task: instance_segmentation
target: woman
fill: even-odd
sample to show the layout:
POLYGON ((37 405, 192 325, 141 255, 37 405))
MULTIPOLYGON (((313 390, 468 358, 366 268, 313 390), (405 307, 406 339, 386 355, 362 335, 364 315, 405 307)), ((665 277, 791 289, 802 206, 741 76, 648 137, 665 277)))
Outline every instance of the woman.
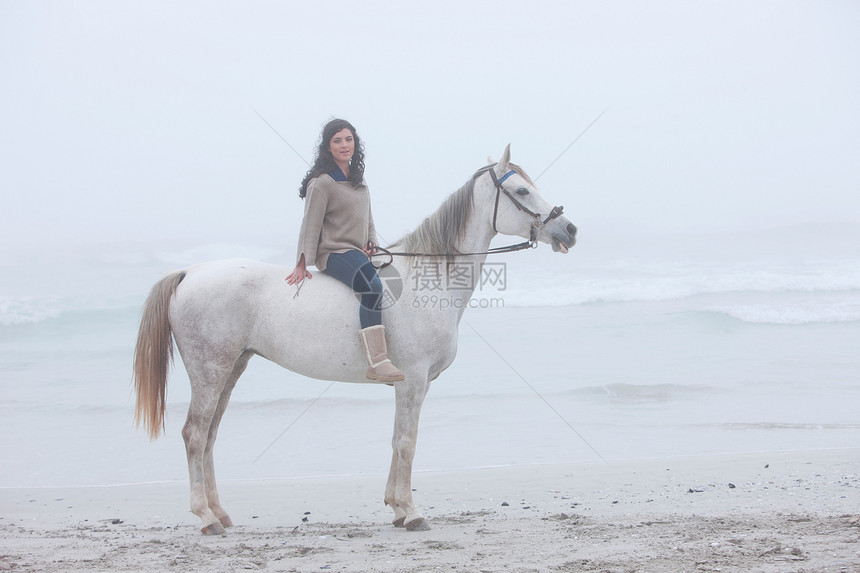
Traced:
POLYGON ((324 126, 314 164, 302 181, 299 194, 306 202, 298 243, 297 265, 286 279, 289 284, 301 284, 303 280, 313 278, 306 266, 314 265, 321 271, 341 281, 361 295, 359 314, 361 329, 359 333, 369 365, 366 374, 367 379, 385 382, 403 381, 405 375, 388 360, 381 310, 383 285, 368 257, 376 248, 376 237, 371 210, 368 188, 364 180, 364 156, 363 147, 354 127, 346 120, 334 119, 324 126))

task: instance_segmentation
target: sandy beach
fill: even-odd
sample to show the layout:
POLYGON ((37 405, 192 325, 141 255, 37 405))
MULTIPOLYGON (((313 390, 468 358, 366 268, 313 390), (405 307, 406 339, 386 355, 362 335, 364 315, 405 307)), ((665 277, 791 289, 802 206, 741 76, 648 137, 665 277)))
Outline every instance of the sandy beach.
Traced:
POLYGON ((410 532, 390 526, 390 511, 381 503, 384 475, 266 481, 234 481, 221 484, 222 499, 236 524, 225 537, 200 536, 196 518, 188 511, 186 484, 179 482, 82 488, 7 488, 0 491, 0 571, 230 571, 259 570, 293 572, 341 571, 370 572, 478 571, 487 572, 599 571, 603 572, 654 571, 821 572, 860 571, 860 448, 619 462, 495 468, 456 472, 419 472, 414 476, 415 495, 433 527, 428 532, 410 532))

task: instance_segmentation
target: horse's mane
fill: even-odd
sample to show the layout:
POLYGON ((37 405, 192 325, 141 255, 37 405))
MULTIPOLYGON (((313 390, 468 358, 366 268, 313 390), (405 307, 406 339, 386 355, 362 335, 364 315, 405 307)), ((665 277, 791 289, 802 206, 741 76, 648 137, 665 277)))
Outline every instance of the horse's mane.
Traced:
MULTIPOLYGON (((447 197, 436 211, 423 220, 415 230, 405 235, 391 246, 401 247, 405 252, 436 254, 456 254, 460 252, 457 246, 464 233, 473 209, 474 187, 476 179, 496 165, 492 164, 480 169, 459 189, 447 197)), ((531 182, 520 167, 509 163, 509 167, 531 182)))

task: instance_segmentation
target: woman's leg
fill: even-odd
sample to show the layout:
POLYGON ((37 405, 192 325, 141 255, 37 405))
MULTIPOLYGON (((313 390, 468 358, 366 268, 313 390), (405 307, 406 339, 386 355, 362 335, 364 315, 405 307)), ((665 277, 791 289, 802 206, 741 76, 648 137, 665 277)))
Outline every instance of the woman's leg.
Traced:
POLYGON ((383 285, 378 275, 366 255, 356 249, 343 253, 334 253, 329 255, 325 272, 349 286, 361 295, 360 315, 361 329, 359 333, 366 355, 368 366, 366 377, 371 380, 381 381, 390 384, 404 379, 404 374, 392 364, 387 355, 387 346, 385 338, 385 330, 381 323, 381 305, 383 293, 383 285))
POLYGON ((356 249, 342 253, 333 253, 328 257, 325 272, 348 286, 361 296, 359 315, 362 329, 382 324, 381 313, 381 306, 383 294, 383 285, 375 269, 366 255, 356 249))

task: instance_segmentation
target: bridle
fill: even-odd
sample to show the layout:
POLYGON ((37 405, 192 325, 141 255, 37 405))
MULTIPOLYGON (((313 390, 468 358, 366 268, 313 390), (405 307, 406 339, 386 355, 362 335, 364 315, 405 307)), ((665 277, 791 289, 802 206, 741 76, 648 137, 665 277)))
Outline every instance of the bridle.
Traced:
POLYGON ((518 200, 508 190, 503 187, 502 183, 512 175, 516 173, 516 170, 511 170, 498 179, 492 167, 489 171, 496 189, 496 194, 493 218, 493 231, 498 232, 496 225, 500 196, 503 193, 513 202, 514 206, 532 216, 534 220, 530 230, 530 243, 534 243, 537 238, 537 231, 547 223, 563 214, 563 206, 554 206, 546 218, 541 220, 542 214, 533 212, 529 209, 518 200))
POLYGON ((563 214, 563 206, 554 206, 545 219, 542 219, 542 214, 533 212, 518 200, 501 184, 517 171, 513 170, 508 171, 504 176, 498 179, 492 166, 488 170, 493 181, 496 191, 492 225, 494 232, 498 233, 497 226, 497 219, 500 197, 503 192, 513 203, 516 208, 525 212, 532 216, 534 220, 531 226, 529 240, 505 246, 492 248, 482 252, 462 253, 432 253, 392 252, 382 247, 376 246, 376 250, 389 257, 388 261, 376 268, 381 269, 391 264, 394 256, 448 257, 455 256, 466 256, 508 253, 537 247, 537 241, 538 231, 547 223, 563 214))

